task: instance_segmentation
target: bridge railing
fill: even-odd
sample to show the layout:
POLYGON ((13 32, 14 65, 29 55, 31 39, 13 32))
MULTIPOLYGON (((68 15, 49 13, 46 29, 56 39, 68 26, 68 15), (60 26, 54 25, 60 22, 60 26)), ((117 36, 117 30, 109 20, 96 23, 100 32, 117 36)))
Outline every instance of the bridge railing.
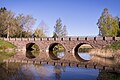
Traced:
POLYGON ((52 41, 50 40, 57 41, 65 41, 65 40, 69 41, 76 40, 74 41, 85 40, 89 40, 87 41, 92 40, 105 40, 103 41, 107 40, 105 41, 114 40, 119 41, 120 39, 120 37, 93 37, 81 36, 83 37, 80 36, 78 37, 62 37, 54 38, 50 37, 36 38, 0 38, 1 39, 7 41, 52 41))

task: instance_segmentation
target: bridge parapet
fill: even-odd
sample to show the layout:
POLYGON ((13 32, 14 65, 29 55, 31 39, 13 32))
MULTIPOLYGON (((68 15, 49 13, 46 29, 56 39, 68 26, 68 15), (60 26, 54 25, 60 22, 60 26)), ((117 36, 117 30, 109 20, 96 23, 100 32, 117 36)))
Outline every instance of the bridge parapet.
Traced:
POLYGON ((120 39, 120 37, 114 37, 116 38, 114 39, 119 41, 120 39))
POLYGON ((71 40, 78 41, 83 40, 92 41, 90 40, 95 41, 93 40, 97 41, 96 40, 100 41, 104 40, 102 41, 112 41, 112 40, 116 41, 114 40, 119 41, 120 39, 120 37, 86 37, 82 36, 84 37, 64 37, 54 38, 50 37, 38 38, 0 38, 1 39, 7 41, 73 41, 71 40))

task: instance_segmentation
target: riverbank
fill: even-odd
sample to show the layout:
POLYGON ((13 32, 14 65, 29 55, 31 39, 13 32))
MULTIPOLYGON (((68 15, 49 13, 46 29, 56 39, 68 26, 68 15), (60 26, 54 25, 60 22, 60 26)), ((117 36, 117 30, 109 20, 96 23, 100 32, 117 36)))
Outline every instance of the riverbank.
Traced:
POLYGON ((5 40, 0 40, 0 61, 1 61, 10 57, 14 55, 15 55, 15 50, 16 46, 9 42, 3 41, 5 40))
POLYGON ((92 55, 97 56, 105 58, 120 58, 120 41, 118 41, 114 43, 110 45, 109 45, 102 49, 92 49, 88 52, 92 55))

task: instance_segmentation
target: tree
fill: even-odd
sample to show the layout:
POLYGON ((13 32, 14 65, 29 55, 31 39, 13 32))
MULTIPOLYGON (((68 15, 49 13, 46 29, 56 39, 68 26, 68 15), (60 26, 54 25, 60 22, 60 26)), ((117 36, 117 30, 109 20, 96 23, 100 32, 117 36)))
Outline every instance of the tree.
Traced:
POLYGON ((58 37, 62 37, 62 25, 60 17, 56 22, 56 26, 55 24, 54 28, 55 29, 54 32, 58 37))
POLYGON ((13 12, 8 10, 4 7, 5 8, 0 8, 0 36, 3 37, 8 37, 6 38, 13 37, 23 37, 21 36, 26 37, 31 37, 32 35, 32 28, 35 22, 35 20, 32 16, 28 15, 25 15, 21 14, 17 16, 13 12))
POLYGON ((47 36, 49 28, 48 30, 48 27, 44 21, 42 20, 39 25, 38 27, 41 31, 43 35, 40 36, 43 37, 47 36))
POLYGON ((65 25, 63 26, 62 27, 62 22, 60 18, 59 19, 58 18, 54 27, 54 31, 53 38, 55 36, 59 37, 63 37, 67 36, 67 30, 65 25))
POLYGON ((31 16, 30 15, 26 15, 26 16, 22 14, 21 13, 18 17, 17 15, 17 20, 21 29, 21 37, 31 37, 32 35, 32 27, 34 26, 36 19, 35 19, 31 16))
POLYGON ((40 38, 41 37, 45 37, 46 36, 43 31, 39 28, 37 28, 34 33, 34 37, 40 38))
POLYGON ((1 8, 0 13, 0 21, 1 19, 0 24, 0 29, 2 32, 1 36, 5 36, 6 34, 7 38, 11 36, 16 33, 17 29, 17 27, 15 26, 17 26, 16 22, 15 15, 13 12, 9 11, 5 8, 1 8))
POLYGON ((67 27, 68 26, 64 25, 62 31, 62 37, 63 37, 67 36, 68 32, 67 34, 67 27))
POLYGON ((99 29, 99 35, 102 36, 109 36, 110 37, 117 36, 119 31, 120 31, 119 26, 119 21, 116 17, 112 17, 109 13, 108 9, 106 8, 105 8, 100 18, 99 19, 97 24, 99 29))
POLYGON ((4 32, 4 31, 6 28, 4 25, 5 18, 3 17, 5 16, 4 13, 6 10, 6 8, 0 8, 0 37, 3 37, 5 35, 4 32))

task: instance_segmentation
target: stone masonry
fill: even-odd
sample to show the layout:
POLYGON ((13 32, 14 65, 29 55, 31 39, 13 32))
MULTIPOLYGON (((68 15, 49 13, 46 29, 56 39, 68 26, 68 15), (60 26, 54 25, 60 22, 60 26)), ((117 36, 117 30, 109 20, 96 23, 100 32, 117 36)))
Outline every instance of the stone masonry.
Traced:
POLYGON ((49 59, 49 50, 50 46, 56 43, 58 43, 62 45, 63 45, 63 46, 65 49, 65 55, 62 59, 66 60, 70 60, 72 59, 76 60, 75 52, 77 52, 74 50, 78 50, 75 48, 77 48, 83 44, 88 44, 92 46, 94 48, 103 48, 108 45, 116 41, 119 41, 120 39, 120 37, 71 37, 55 38, 48 37, 44 38, 0 38, 6 41, 10 42, 15 45, 16 45, 18 50, 26 51, 26 45, 30 43, 33 43, 38 45, 40 50, 40 53, 38 57, 39 58, 43 59, 44 57, 44 59, 47 58, 49 59))

